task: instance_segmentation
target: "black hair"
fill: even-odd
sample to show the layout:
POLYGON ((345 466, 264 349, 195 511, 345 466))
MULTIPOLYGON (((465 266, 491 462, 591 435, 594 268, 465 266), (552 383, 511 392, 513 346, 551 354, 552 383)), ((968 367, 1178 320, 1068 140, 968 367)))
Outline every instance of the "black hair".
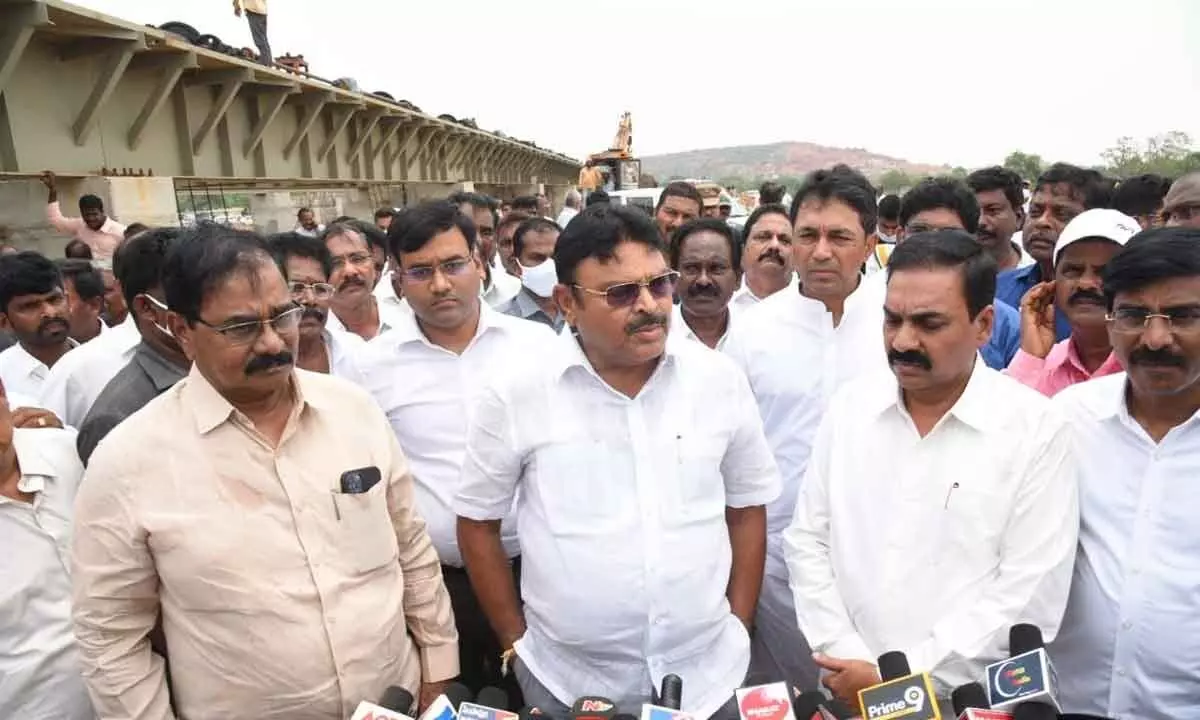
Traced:
POLYGON ((93 194, 86 194, 80 197, 78 205, 81 213, 92 210, 104 211, 104 205, 101 198, 93 194))
POLYGON ((781 204, 760 204, 751 214, 743 226, 742 248, 739 248, 739 255, 744 247, 744 243, 748 241, 752 230, 762 217, 772 214, 778 214, 789 220, 789 227, 791 223, 791 219, 787 208, 781 204))
POLYGON ((889 282, 897 271, 916 269, 931 269, 958 268, 963 279, 964 293, 969 317, 973 320, 984 309, 994 303, 997 278, 997 265, 990 253, 986 252, 971 234, 957 229, 943 229, 915 233, 896 246, 889 259, 887 270, 889 282))
POLYGON ((520 211, 511 211, 502 217, 496 228, 497 232, 511 225, 516 224, 518 225, 536 216, 520 211))
POLYGON ((586 209, 575 217, 559 237, 554 254, 559 284, 574 286, 577 267, 591 257, 606 263, 614 258, 617 246, 625 242, 639 243, 666 254, 666 248, 652 219, 639 209, 610 204, 601 204, 586 209))
POLYGON ((364 237, 371 248, 378 248, 386 254, 388 250, 388 236, 386 232, 371 223, 358 220, 352 220, 348 224, 355 228, 364 237))
POLYGON ((895 194, 889 194, 881 198, 878 202, 877 216, 879 220, 886 220, 899 223, 901 206, 901 200, 899 196, 895 194))
POLYGON ((69 258, 87 260, 92 260, 94 257, 91 247, 86 243, 79 239, 71 239, 64 248, 64 257, 69 258))
POLYGON ((786 189, 782 184, 772 181, 766 181, 759 187, 759 204, 761 205, 782 203, 786 193, 786 189))
POLYGON ((57 265, 50 259, 35 251, 22 251, 12 254, 0 255, 0 312, 7 312, 10 304, 15 298, 25 295, 45 295, 63 289, 63 281, 57 265))
POLYGON ((668 259, 672 268, 678 270, 685 240, 692 235, 701 232, 713 232, 723 237, 729 245, 734 273, 741 274, 740 243, 733 228, 725 221, 719 218, 697 218, 687 222, 675 230, 670 239, 668 249, 668 259))
POLYGON ((963 181, 947 176, 925 178, 905 193, 901 200, 900 219, 900 227, 906 227, 912 218, 923 211, 938 209, 947 209, 956 213, 967 232, 973 235, 979 230, 980 208, 975 194, 963 181))
POLYGON ((1117 294, 1143 289, 1155 283, 1170 279, 1200 276, 1200 229, 1180 226, 1151 228, 1135 235, 1108 261, 1102 272, 1103 289, 1109 311, 1113 308, 1117 294))
POLYGON ((691 183, 683 181, 674 181, 666 185, 660 194, 654 210, 656 211, 661 208, 665 202, 670 197, 679 197, 691 200, 697 203, 698 208, 702 211, 704 206, 704 199, 695 186, 691 183))
POLYGON ((589 192, 586 202, 586 207, 591 207, 598 204, 606 204, 610 203, 611 199, 608 193, 601 189, 589 192))
POLYGON ((330 224, 351 224, 359 222, 354 216, 343 215, 337 217, 332 220, 330 224))
POLYGON ((399 262, 400 254, 418 251, 438 235, 456 228, 464 236, 469 253, 475 252, 477 237, 477 228, 471 217, 464 214, 459 210, 459 203, 442 200, 434 200, 420 203, 396 218, 388 230, 389 247, 392 256, 399 262))
POLYGON ((1001 190, 1014 211, 1020 211, 1024 204, 1024 182, 1020 175, 1012 170, 999 166, 991 166, 974 171, 966 177, 966 182, 973 192, 977 193, 1001 190))
POLYGON ((1112 197, 1112 208, 1132 217, 1155 215, 1160 209, 1172 183, 1170 179, 1157 174, 1143 174, 1120 181, 1112 197))
POLYGON ((293 257, 310 259, 318 262, 327 278, 331 276, 333 271, 333 265, 332 256, 326 244, 320 240, 297 232, 285 232, 268 236, 267 241, 267 247, 286 279, 287 275, 287 261, 293 257))
POLYGON ((818 170, 807 175, 794 196, 788 219, 794 224, 801 205, 810 198, 814 198, 824 203, 834 200, 840 201, 856 211, 865 234, 870 235, 876 231, 878 213, 875 189, 864 175, 844 164, 839 164, 829 169, 818 170))
POLYGON ((131 309, 134 305, 134 298, 162 285, 161 276, 167 255, 177 242, 183 230, 177 227, 163 227, 148 230, 128 239, 119 246, 113 257, 113 271, 115 278, 119 281, 126 304, 131 309))
MULTIPOLYGON (((452 194, 447 200, 457 206, 468 204, 474 208, 480 210, 486 210, 490 212, 492 216, 494 226, 499 223, 498 209, 493 203, 492 199, 484 195, 479 193, 460 191, 452 194)), ((527 196, 532 198, 533 208, 533 214, 536 214, 537 199, 531 196, 527 196)), ((514 209, 516 206, 514 200, 514 209)))
POLYGON ((352 220, 337 222, 339 221, 332 222, 326 226, 324 230, 318 235, 317 240, 325 245, 330 238, 353 233, 362 237, 369 249, 371 245, 371 241, 363 230, 362 226, 358 221, 352 220))
POLYGON ((300 207, 297 212, 297 218, 299 218, 302 214, 307 212, 312 213, 312 209, 307 207, 300 207))
POLYGON ((230 278, 240 275, 254 278, 264 262, 276 266, 264 238, 259 234, 215 224, 206 224, 193 228, 183 229, 168 253, 160 276, 168 307, 194 326, 200 318, 200 312, 206 297, 230 278))
POLYGON ((396 214, 395 209, 388 207, 384 207, 374 211, 374 219, 378 220, 385 217, 394 218, 396 214))
POLYGON ((562 229, 557 223, 542 217, 533 217, 522 222, 514 233, 513 240, 513 256, 519 258, 523 251, 525 234, 532 233, 554 232, 561 233, 562 229))
POLYGON ((103 276, 90 260, 74 258, 63 258, 56 263, 64 280, 70 279, 76 293, 82 300, 87 301, 103 298, 105 294, 105 288, 103 276))
POLYGON ((510 206, 513 210, 521 210, 536 215, 539 211, 539 205, 537 197, 533 195, 526 195, 516 197, 511 201, 510 206))
POLYGON ((123 236, 126 239, 130 238, 139 233, 150 229, 148 226, 142 223, 134 222, 126 226, 123 236))
POLYGON ((1060 162, 1052 165, 1038 177, 1034 187, 1034 193, 1049 185, 1066 184, 1072 188, 1072 194, 1082 201, 1084 209, 1107 208, 1111 206, 1114 182, 1095 170, 1082 168, 1069 164, 1060 162))

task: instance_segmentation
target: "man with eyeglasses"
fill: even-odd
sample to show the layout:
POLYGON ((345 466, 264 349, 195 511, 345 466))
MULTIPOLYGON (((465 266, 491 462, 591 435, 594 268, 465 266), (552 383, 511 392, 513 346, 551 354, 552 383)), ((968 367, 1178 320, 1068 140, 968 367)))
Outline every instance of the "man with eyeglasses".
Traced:
POLYGON ((793 231, 787 208, 776 203, 757 207, 746 223, 741 252, 741 265, 744 270, 742 283, 732 297, 731 304, 740 308, 745 309, 790 286, 794 292, 798 279, 794 271, 792 247, 793 231))
MULTIPOLYGON (((381 339, 361 349, 355 356, 355 381, 368 390, 384 412, 413 469, 417 510, 428 526, 452 603, 459 639, 460 681, 476 692, 488 685, 504 687, 514 696, 520 696, 514 681, 501 673, 501 647, 468 581, 456 537, 456 517, 451 505, 467 452, 466 430, 471 402, 498 370, 515 365, 536 366, 553 333, 543 325, 500 313, 481 300, 476 228, 470 218, 449 202, 435 201, 413 207, 394 220, 390 233, 392 261, 413 313, 381 339)), ((514 577, 519 576, 520 562, 515 523, 504 523, 503 548, 514 577)))
POLYGON ((342 376, 350 375, 351 356, 365 341, 356 334, 329 328, 328 319, 330 303, 335 294, 334 286, 328 282, 332 269, 332 258, 325 244, 316 239, 295 233, 281 233, 268 238, 268 245, 287 281, 292 300, 303 308, 299 326, 299 339, 296 364, 300 369, 342 376))
POLYGON ((1113 351, 1127 371, 1075 385, 1058 394, 1052 402, 1064 411, 1071 426, 1079 467, 1081 526, 1071 590, 1061 628, 1049 651, 1058 670, 1060 698, 1064 712, 1119 718, 1162 720, 1195 716, 1200 687, 1197 659, 1200 655, 1200 529, 1200 496, 1195 479, 1200 478, 1200 228, 1168 227, 1141 231, 1109 260, 1102 273, 1113 351))
POLYGON ((331 256, 331 270, 328 283, 336 289, 329 303, 330 311, 327 317, 327 326, 330 330, 352 333, 369 342, 402 321, 408 311, 397 304, 381 303, 373 293, 378 280, 374 254, 369 243, 360 228, 349 222, 329 224, 320 238, 331 256))
POLYGON ((367 393, 346 380, 294 368, 302 311, 261 236, 217 226, 185 230, 167 255, 161 275, 170 330, 193 365, 189 375, 115 428, 94 452, 77 501, 72 549, 73 617, 86 682, 99 717, 247 720, 343 720, 363 698, 378 698, 389 685, 400 685, 419 698, 419 713, 458 675, 456 631, 436 554, 414 504, 412 475, 384 416, 367 393), (151 654, 148 637, 160 612, 170 658, 175 707, 171 709, 161 661, 151 654))
POLYGON ((559 281, 554 293, 576 333, 558 336, 536 361, 494 367, 495 378, 471 409, 463 471, 454 506, 458 514, 458 540, 472 584, 520 684, 526 702, 553 717, 567 717, 577 696, 600 695, 613 699, 621 712, 639 712, 668 673, 684 677, 683 709, 697 718, 736 718, 733 691, 744 683, 749 660, 749 633, 762 577, 766 504, 778 494, 778 475, 744 376, 722 355, 668 332, 677 275, 668 265, 665 244, 653 222, 636 208, 599 205, 576 216, 560 236, 553 254, 559 281), (501 522, 515 509, 519 527, 524 609, 506 559, 501 522))

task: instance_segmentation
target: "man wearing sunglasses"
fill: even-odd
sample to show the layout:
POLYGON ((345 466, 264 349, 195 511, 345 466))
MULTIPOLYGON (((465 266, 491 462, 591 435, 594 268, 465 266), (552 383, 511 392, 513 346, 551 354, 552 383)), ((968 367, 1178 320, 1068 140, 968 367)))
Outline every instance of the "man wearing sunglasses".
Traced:
POLYGON ((332 258, 325 244, 316 239, 292 232, 273 235, 268 241, 272 253, 287 281, 292 300, 303 308, 299 326, 299 339, 296 363, 298 367, 310 371, 345 376, 349 375, 351 354, 366 341, 357 335, 329 328, 328 318, 330 302, 335 293, 334 286, 329 283, 329 277, 332 272, 332 258))
POLYGON ((72 551, 73 610, 83 674, 99 717, 184 717, 341 720, 364 698, 379 697, 389 685, 400 685, 419 698, 420 713, 458 673, 455 631, 449 599, 425 525, 414 509, 412 475, 383 415, 368 394, 344 379, 294 369, 302 313, 264 240, 255 234, 214 226, 185 231, 167 255, 162 274, 170 330, 194 365, 188 376, 115 428, 93 455, 77 501, 72 551), (160 613, 170 657, 175 706, 172 713, 161 661, 153 658, 147 639, 160 613))
POLYGON ((669 268, 665 244, 653 222, 638 209, 603 205, 585 209, 561 234, 555 248, 556 297, 575 333, 558 336, 542 353, 541 360, 496 367, 496 381, 481 393, 471 412, 462 477, 457 493, 458 539, 471 582, 512 666, 526 701, 552 716, 567 717, 575 697, 594 694, 612 698, 622 712, 638 712, 667 673, 686 678, 682 709, 699 719, 737 717, 733 693, 745 680, 749 659, 749 635, 762 576, 766 538, 764 505, 778 495, 778 475, 745 377, 723 355, 668 331, 678 274, 669 268), (501 523, 515 508, 522 560, 523 609, 503 549, 501 523))

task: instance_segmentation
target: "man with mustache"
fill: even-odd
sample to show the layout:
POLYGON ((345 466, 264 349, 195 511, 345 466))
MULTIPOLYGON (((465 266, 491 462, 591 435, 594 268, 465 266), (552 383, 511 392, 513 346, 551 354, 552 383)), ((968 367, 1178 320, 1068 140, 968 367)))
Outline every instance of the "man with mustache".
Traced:
POLYGON ((0 255, 0 327, 13 333, 18 342, 0 353, 0 378, 10 393, 40 400, 47 375, 55 364, 78 343, 70 338, 69 306, 61 273, 53 261, 34 251, 25 251, 12 254, 0 255))
POLYGON ((711 348, 721 349, 730 329, 734 311, 730 301, 739 283, 741 272, 737 244, 733 231, 724 220, 704 218, 688 222, 674 233, 669 246, 669 260, 672 268, 679 272, 677 291, 680 301, 673 309, 671 331, 700 342, 711 348))
MULTIPOLYGON (((498 371, 518 364, 536 367, 554 334, 544 325, 494 311, 480 296, 479 258, 475 246, 477 232, 469 217, 448 201, 436 201, 415 206, 396 219, 391 231, 393 264, 413 311, 407 322, 393 329, 386 339, 361 350, 355 357, 355 380, 375 397, 413 468, 417 512, 426 522, 441 564, 458 631, 458 656, 462 682, 475 693, 487 685, 500 686, 519 697, 519 690, 511 676, 502 675, 500 657, 503 648, 488 623, 468 579, 456 538, 456 516, 451 506, 467 452, 466 430, 472 400, 498 371)), ((520 574, 520 560, 515 523, 505 522, 502 534, 505 557, 510 560, 514 577, 520 574)), ((537 217, 527 222, 541 224, 557 230, 552 222, 537 217)))
POLYGON ((744 227, 742 250, 739 262, 745 273, 741 285, 732 296, 731 305, 745 309, 786 288, 795 286, 798 281, 794 270, 792 254, 792 227, 787 208, 777 204, 759 205, 748 219, 744 227))
POLYGON ((378 279, 374 255, 369 242, 359 228, 350 223, 332 223, 319 238, 330 254, 332 261, 329 283, 336 289, 329 303, 327 326, 331 331, 350 332, 369 342, 399 323, 407 311, 398 305, 381 303, 373 292, 378 279))
POLYGON ((1024 222, 1024 185, 1020 176, 1012 170, 997 165, 973 171, 966 179, 966 183, 975 194, 981 210, 979 226, 975 234, 977 240, 993 257, 1000 272, 1033 264, 1035 260, 1013 239, 1024 222))
POLYGON ((77 502, 72 550, 73 612, 84 677, 99 716, 146 720, 185 716, 197 720, 343 720, 363 698, 378 698, 389 685, 400 685, 417 697, 422 711, 458 673, 455 629, 435 550, 414 505, 412 475, 383 415, 367 393, 346 380, 294 368, 302 309, 293 302, 287 282, 260 235, 216 226, 185 230, 168 254, 161 274, 170 330, 193 365, 189 375, 115 428, 93 453, 77 502), (152 655, 148 638, 161 611, 176 706, 171 709, 161 660, 152 655))
POLYGON ((1069 427, 1047 398, 988 367, 979 356, 994 323, 995 260, 963 230, 940 230, 909 235, 893 252, 888 269, 882 338, 892 372, 870 373, 836 393, 815 440, 794 519, 783 538, 800 627, 818 654, 816 661, 827 673, 822 682, 839 698, 853 703, 858 691, 880 681, 875 659, 889 649, 905 652, 913 668, 931 673, 938 702, 948 711, 950 690, 982 677, 985 665, 1007 656, 1007 629, 1016 622, 1032 622, 1052 639, 1066 602, 1077 536, 1077 488, 1069 427))
POLYGON ((1021 301, 1021 347, 1006 371, 1008 375, 1048 396, 1052 396, 1070 385, 1121 371, 1119 360, 1112 352, 1106 317, 1106 304, 1101 278, 1105 266, 1116 252, 1140 229, 1135 219, 1115 210, 1094 208, 1079 215, 1064 228, 1054 252, 1055 280, 1034 286, 1021 301), (1062 308, 1071 326, 1071 337, 1056 343, 1055 308, 1062 308))
POLYGON ((540 362, 522 362, 491 368, 498 378, 482 392, 471 410, 462 479, 457 492, 458 538, 471 582, 512 666, 527 702, 554 717, 568 717, 575 698, 588 694, 610 697, 622 712, 636 712, 653 698, 666 673, 684 677, 683 709, 696 718, 737 718, 733 691, 745 681, 749 660, 749 636, 762 577, 765 542, 765 505, 778 494, 778 475, 744 376, 722 355, 668 332, 677 274, 667 264, 666 247, 655 225, 637 208, 597 205, 576 216, 558 239, 554 258, 559 281, 554 293, 576 333, 561 335, 541 351, 540 362), (502 541, 501 521, 516 510, 522 563, 522 608, 502 541))
MULTIPOLYGON (((1001 272, 997 280, 997 299, 1015 308, 1020 307, 1023 296, 1038 283, 1051 280, 1054 276, 1053 253, 1060 233, 1071 220, 1085 210, 1110 207, 1112 195, 1112 184, 1098 172, 1064 163, 1055 163, 1037 179, 1024 222, 1022 240, 1024 248, 1036 262, 1027 266, 1001 272)), ((1066 339, 1070 333, 1070 327, 1062 308, 1056 308, 1056 340, 1066 339)))
POLYGON ((704 199, 693 184, 683 181, 674 181, 665 186, 661 192, 655 208, 654 218, 664 245, 668 242, 673 233, 686 222, 701 217, 704 205, 704 199))
POLYGON ((1200 475, 1200 228, 1152 228, 1136 235, 1104 266, 1103 281, 1113 349, 1126 372, 1075 385, 1053 399, 1070 421, 1080 464, 1081 528, 1071 592, 1059 636, 1049 649, 1058 670, 1060 698, 1065 713, 1157 720, 1195 716, 1200 680, 1195 672, 1200 633, 1200 597, 1196 592, 1200 562, 1199 495, 1195 481, 1200 475))
POLYGON ((326 245, 320 241, 294 232, 277 234, 268 238, 268 245, 288 284, 292 300, 303 308, 299 326, 299 339, 296 360, 297 367, 314 372, 346 376, 351 373, 351 355, 365 342, 360 336, 330 328, 328 320, 330 302, 335 293, 334 286, 328 282, 333 269, 332 258, 326 245))
MULTIPOLYGON (((483 282, 481 296, 492 307, 498 309, 503 308, 519 293, 522 286, 520 280, 506 271, 498 259, 496 240, 498 218, 492 199, 478 193, 460 192, 451 195, 450 202, 458 206, 460 211, 472 220, 478 234, 475 245, 482 261, 477 268, 483 282)), ((527 211, 530 217, 538 217, 537 209, 538 201, 536 197, 529 196, 514 200, 514 209, 520 203, 527 208, 532 204, 532 209, 527 211)))
POLYGON ((833 390, 874 368, 883 369, 884 357, 879 344, 884 285, 882 279, 864 278, 860 269, 872 250, 877 222, 876 191, 862 174, 843 165, 809 174, 796 192, 786 228, 776 225, 777 211, 771 211, 758 224, 769 220, 780 240, 791 239, 790 253, 801 281, 796 288, 775 293, 740 314, 724 350, 746 374, 754 393, 766 433, 782 475, 783 493, 767 508, 768 540, 763 587, 758 606, 751 648, 752 680, 769 683, 782 676, 800 687, 815 687, 819 675, 809 648, 798 627, 782 547, 782 533, 793 516, 813 438, 833 390))

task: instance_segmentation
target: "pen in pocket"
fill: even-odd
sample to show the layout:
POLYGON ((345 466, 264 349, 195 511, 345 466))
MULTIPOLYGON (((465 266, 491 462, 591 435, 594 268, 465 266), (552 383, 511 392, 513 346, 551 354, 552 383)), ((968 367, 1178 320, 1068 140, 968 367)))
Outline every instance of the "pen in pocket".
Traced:
POLYGON ((944 506, 944 509, 948 509, 949 504, 952 494, 955 490, 959 488, 959 482, 954 482, 949 489, 946 495, 944 506))

